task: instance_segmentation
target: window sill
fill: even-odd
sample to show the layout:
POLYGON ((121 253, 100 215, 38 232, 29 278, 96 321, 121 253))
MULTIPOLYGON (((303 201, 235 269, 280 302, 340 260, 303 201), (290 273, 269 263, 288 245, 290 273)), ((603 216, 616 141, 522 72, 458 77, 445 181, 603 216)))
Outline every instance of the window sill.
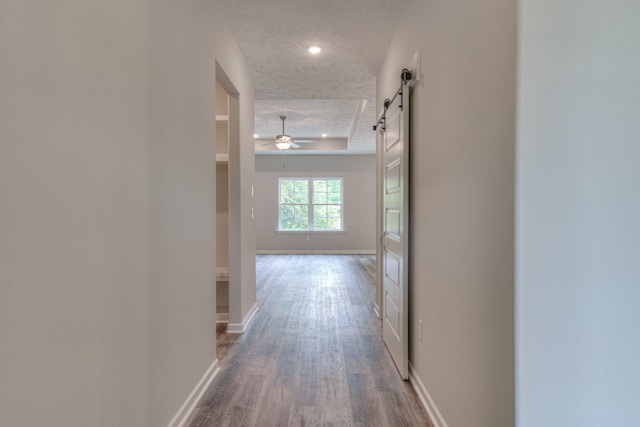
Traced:
POLYGON ((296 234, 300 235, 319 234, 345 234, 348 232, 344 229, 342 230, 275 230, 275 234, 296 234))

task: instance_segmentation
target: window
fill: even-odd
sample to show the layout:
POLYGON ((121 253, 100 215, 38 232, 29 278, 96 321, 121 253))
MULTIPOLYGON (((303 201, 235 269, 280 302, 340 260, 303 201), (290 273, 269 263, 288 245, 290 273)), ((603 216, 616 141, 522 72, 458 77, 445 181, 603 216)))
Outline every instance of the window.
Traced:
POLYGON ((279 231, 343 231, 342 206, 342 178, 279 178, 279 231))

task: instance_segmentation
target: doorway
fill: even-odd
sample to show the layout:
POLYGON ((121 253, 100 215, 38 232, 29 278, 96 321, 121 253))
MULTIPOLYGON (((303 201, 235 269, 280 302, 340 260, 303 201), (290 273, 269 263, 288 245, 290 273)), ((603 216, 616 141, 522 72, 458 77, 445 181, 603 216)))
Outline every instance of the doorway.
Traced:
POLYGON ((215 96, 216 108, 216 147, 215 152, 216 162, 216 315, 218 324, 235 333, 243 331, 236 331, 237 319, 241 318, 242 289, 240 287, 240 255, 239 245, 241 230, 239 220, 240 203, 238 195, 240 194, 240 160, 239 156, 240 138, 239 124, 240 120, 239 95, 234 85, 219 65, 216 63, 216 92, 215 96))
POLYGON ((229 286, 230 280, 229 271, 229 222, 229 145, 230 141, 229 124, 229 95, 220 84, 216 81, 216 308, 217 322, 226 325, 229 320, 229 286))

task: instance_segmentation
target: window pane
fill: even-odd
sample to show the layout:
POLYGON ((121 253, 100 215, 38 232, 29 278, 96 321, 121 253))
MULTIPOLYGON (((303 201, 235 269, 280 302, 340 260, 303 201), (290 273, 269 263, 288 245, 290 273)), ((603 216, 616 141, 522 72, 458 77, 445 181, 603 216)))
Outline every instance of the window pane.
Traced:
POLYGON ((308 197, 309 181, 306 179, 280 179, 280 221, 279 228, 285 230, 308 229, 308 197))
POLYGON ((341 198, 342 194, 341 187, 343 182, 339 179, 315 179, 313 182, 313 196, 314 212, 313 228, 319 230, 341 230, 342 200, 341 198))
POLYGON ((314 217, 314 228, 318 230, 327 229, 328 227, 328 219, 325 217, 314 217))
POLYGON ((305 218, 296 218, 294 222, 294 229, 308 229, 308 220, 305 216, 305 218))
POLYGON ((280 203, 294 203, 294 180, 280 180, 280 203))
POLYGON ((327 188, 329 192, 340 193, 341 191, 341 184, 340 180, 328 180, 327 183, 327 188))
POLYGON ((295 213, 295 217, 297 218, 304 217, 308 217, 308 206, 306 205, 295 205, 294 207, 295 213))
POLYGON ((280 202, 283 203, 289 203, 292 201, 293 195, 294 194, 292 191, 288 191, 283 189, 281 189, 280 193, 281 197, 280 202))
POLYGON ((308 181, 306 180, 295 180, 295 192, 298 193, 308 193, 308 181))
POLYGON ((327 195, 326 193, 322 193, 314 192, 314 203, 318 204, 322 204, 327 203, 327 195))
POLYGON ((294 217, 294 207, 290 205, 282 205, 281 208, 281 218, 286 219, 294 217))
POLYGON ((326 208, 327 215, 331 217, 340 217, 341 215, 341 206, 339 205, 327 205, 326 208))
POLYGON ((294 228, 294 220, 292 219, 283 219, 281 223, 281 229, 285 230, 294 228))
POLYGON ((327 196, 327 203, 341 203, 341 197, 340 193, 329 193, 327 196))
POLYGON ((337 230, 341 229, 341 222, 340 218, 329 218, 328 221, 328 228, 331 229, 337 230))
POLYGON ((314 191, 317 192, 326 192, 327 190, 327 181, 325 180, 314 180, 314 191))
POLYGON ((281 191, 283 192, 287 192, 292 193, 294 190, 294 184, 292 180, 281 180, 281 191))
POLYGON ((306 193, 296 193, 294 199, 294 203, 304 204, 308 204, 308 193, 304 192, 306 193))
POLYGON ((328 210, 326 205, 324 205, 316 206, 318 205, 314 206, 314 217, 326 217, 328 214, 328 210))

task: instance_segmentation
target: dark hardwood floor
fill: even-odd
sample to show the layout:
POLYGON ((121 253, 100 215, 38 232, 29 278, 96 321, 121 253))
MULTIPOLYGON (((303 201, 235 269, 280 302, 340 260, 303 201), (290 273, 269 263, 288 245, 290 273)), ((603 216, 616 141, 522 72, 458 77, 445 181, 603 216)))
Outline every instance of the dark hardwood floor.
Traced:
POLYGON ((409 383, 401 380, 381 338, 381 326, 373 311, 375 260, 373 256, 303 255, 263 255, 257 257, 257 297, 259 309, 247 331, 241 335, 228 335, 220 331, 217 340, 221 369, 198 408, 190 427, 219 426, 432 426, 415 393, 409 383))

